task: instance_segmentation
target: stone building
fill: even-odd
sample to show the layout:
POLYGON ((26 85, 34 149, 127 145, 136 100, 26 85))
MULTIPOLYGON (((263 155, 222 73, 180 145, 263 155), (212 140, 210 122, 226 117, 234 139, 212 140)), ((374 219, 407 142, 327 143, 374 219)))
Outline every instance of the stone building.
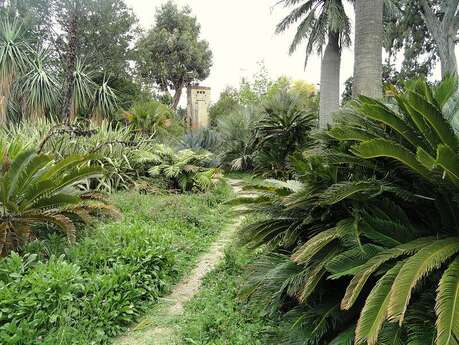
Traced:
POLYGON ((209 119, 209 109, 211 102, 211 88, 202 86, 195 86, 189 86, 187 92, 188 105, 187 106, 187 123, 190 128, 194 129, 199 128, 203 128, 208 127, 209 119))

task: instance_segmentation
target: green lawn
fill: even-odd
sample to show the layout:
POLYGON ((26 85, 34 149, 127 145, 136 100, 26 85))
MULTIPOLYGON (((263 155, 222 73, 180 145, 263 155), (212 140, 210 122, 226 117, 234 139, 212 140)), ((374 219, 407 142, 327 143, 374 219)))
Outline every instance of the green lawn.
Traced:
POLYGON ((226 206, 219 205, 231 194, 229 186, 221 185, 213 192, 204 194, 170 195, 143 195, 132 192, 115 194, 112 199, 125 216, 122 221, 102 223, 86 232, 73 247, 68 247, 59 234, 51 235, 48 240, 36 242, 29 245, 24 256, 12 255, 0 261, 0 343, 7 345, 87 345, 108 343, 110 338, 121 332, 148 309, 159 297, 164 295, 193 264, 196 257, 208 247, 229 217, 226 206))

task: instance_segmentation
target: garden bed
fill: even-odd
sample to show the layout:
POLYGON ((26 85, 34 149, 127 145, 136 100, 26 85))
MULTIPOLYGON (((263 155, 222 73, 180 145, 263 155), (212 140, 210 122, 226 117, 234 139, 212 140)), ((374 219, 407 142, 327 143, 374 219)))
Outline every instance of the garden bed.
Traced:
POLYGON ((124 216, 123 221, 100 224, 80 238, 77 244, 71 247, 67 246, 61 236, 51 235, 48 239, 31 243, 21 256, 14 254, 0 261, 0 344, 50 344, 82 345, 107 343, 110 338, 120 333, 160 297, 169 291, 171 287, 192 265, 195 259, 213 240, 227 218, 226 208, 220 205, 230 194, 229 186, 221 184, 213 192, 204 194, 164 195, 142 195, 134 192, 114 194, 113 201, 120 209, 124 216))

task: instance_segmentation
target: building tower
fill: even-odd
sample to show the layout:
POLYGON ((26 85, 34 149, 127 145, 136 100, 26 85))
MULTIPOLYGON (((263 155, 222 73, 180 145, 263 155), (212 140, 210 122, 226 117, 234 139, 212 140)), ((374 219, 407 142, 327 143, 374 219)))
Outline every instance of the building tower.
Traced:
POLYGON ((187 110, 187 124, 191 129, 204 128, 208 127, 209 119, 209 109, 211 101, 211 88, 202 86, 198 86, 189 86, 187 90, 187 97, 188 101, 187 110))

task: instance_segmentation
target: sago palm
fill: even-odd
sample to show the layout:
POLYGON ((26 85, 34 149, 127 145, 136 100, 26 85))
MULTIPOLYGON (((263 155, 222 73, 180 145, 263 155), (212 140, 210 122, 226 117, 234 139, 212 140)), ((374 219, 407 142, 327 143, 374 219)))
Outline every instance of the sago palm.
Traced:
POLYGON ((263 102, 260 113, 261 118, 254 125, 254 143, 256 146, 256 152, 254 156, 254 164, 256 169, 265 176, 278 177, 288 175, 288 157, 310 141, 309 133, 317 124, 316 115, 305 108, 300 98, 295 94, 284 88, 263 102))
POLYGON ((316 50, 320 54, 324 53, 322 59, 321 70, 320 93, 320 127, 324 128, 331 123, 331 114, 339 109, 340 68, 342 47, 349 46, 351 41, 350 35, 351 29, 350 21, 345 11, 344 7, 343 0, 281 0, 280 3, 287 7, 295 7, 290 14, 285 17, 278 25, 276 30, 278 33, 286 31, 293 24, 299 22, 295 36, 290 47, 290 53, 296 51, 300 44, 306 40, 306 66, 309 56, 316 50), (322 49, 326 45, 325 51, 322 49))
MULTIPOLYGON (((443 114, 443 109, 453 94, 457 92, 457 79, 447 78, 435 88, 430 88, 426 82, 419 81, 408 84, 406 92, 402 93, 392 90, 397 104, 396 108, 389 107, 378 101, 363 97, 353 103, 352 108, 331 132, 336 139, 352 141, 351 151, 355 156, 368 160, 384 160, 397 163, 399 174, 412 177, 417 185, 412 187, 414 197, 426 200, 418 203, 418 216, 411 221, 422 229, 417 231, 416 238, 387 246, 387 250, 371 258, 360 266, 350 283, 342 302, 342 307, 347 310, 354 305, 370 278, 376 275, 379 279, 367 298, 356 329, 356 343, 361 344, 377 344, 379 333, 385 322, 404 324, 409 321, 408 315, 422 280, 436 287, 437 291, 435 310, 437 315, 435 344, 440 345, 457 344, 459 333, 459 277, 458 273, 459 247, 459 224, 456 216, 459 210, 457 199, 459 192, 459 140, 443 114), (430 218, 424 218, 423 212, 429 212, 430 218)), ((422 343, 430 343, 428 338, 422 343)))
POLYGON ((84 194, 77 189, 75 185, 89 178, 96 177, 102 174, 102 168, 88 165, 90 157, 77 155, 71 156, 59 161, 54 161, 52 156, 36 153, 32 150, 26 150, 19 154, 15 159, 11 160, 5 155, 3 159, 3 166, 0 181, 0 253, 4 254, 18 248, 38 235, 35 233, 37 225, 50 224, 63 231, 70 242, 75 241, 76 233, 75 218, 85 222, 90 221, 92 213, 98 210, 116 212, 109 207, 103 204, 98 197, 84 194))
MULTIPOLYGON (((459 256, 458 189, 457 179, 459 166, 458 140, 441 111, 458 88, 456 79, 448 79, 432 89, 423 81, 411 82, 403 93, 393 90, 395 104, 387 104, 363 96, 342 112, 340 120, 329 133, 333 140, 320 137, 322 144, 294 160, 297 181, 282 182, 272 181, 254 188, 261 194, 256 198, 234 201, 247 203, 250 210, 265 215, 262 220, 246 227, 243 234, 247 242, 257 246, 266 244, 273 253, 287 255, 290 261, 277 264, 265 275, 279 278, 276 295, 281 296, 281 306, 290 305, 306 308, 306 315, 310 315, 308 307, 333 297, 341 297, 341 319, 347 319, 348 331, 355 334, 355 344, 457 344, 459 278, 457 274, 457 261, 459 256), (331 288, 336 293, 330 297, 325 297, 331 288), (435 309, 436 315, 425 311, 435 309), (282 274, 287 267, 290 273, 282 274)), ((300 344, 330 343, 347 330, 339 326, 311 338, 306 327, 300 344)), ((305 314, 297 314, 297 319, 291 322, 300 327, 305 319, 305 314)), ((256 283, 257 290, 266 289, 266 280, 256 283)), ((328 314, 316 316, 325 320, 328 314)))

